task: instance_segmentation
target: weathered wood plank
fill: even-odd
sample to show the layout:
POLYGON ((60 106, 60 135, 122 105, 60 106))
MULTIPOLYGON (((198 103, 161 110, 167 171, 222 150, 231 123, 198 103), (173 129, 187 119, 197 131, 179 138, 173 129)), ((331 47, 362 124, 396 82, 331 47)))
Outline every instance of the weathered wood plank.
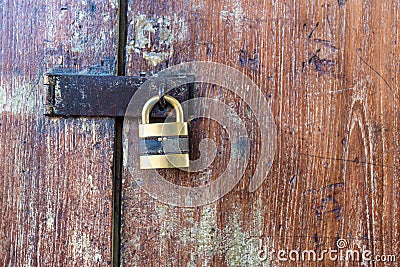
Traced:
POLYGON ((85 1, 1 1, 0 6, 1 49, 0 66, 0 170, 1 174, 0 187, 1 196, 0 207, 0 266, 109 266, 111 260, 112 165, 114 125, 114 119, 80 119, 51 118, 43 116, 45 91, 42 78, 43 73, 53 68, 68 68, 78 72, 95 73, 113 73, 115 53, 117 3, 113 1, 85 1))
MULTIPOLYGON (((346 239, 351 247, 359 248, 364 245, 376 255, 398 254, 400 250, 399 173, 399 66, 397 57, 399 50, 399 4, 394 2, 364 1, 242 1, 231 0, 223 2, 205 1, 175 1, 167 5, 161 1, 130 1, 130 28, 128 32, 127 73, 132 76, 138 70, 156 71, 184 61, 203 60, 219 62, 238 68, 254 80, 273 103, 273 111, 278 130, 278 148, 273 167, 262 187, 252 194, 247 191, 250 174, 254 169, 256 157, 251 159, 247 176, 227 195, 215 204, 195 209, 185 209, 161 204, 150 197, 137 186, 129 172, 124 173, 123 200, 122 257, 124 265, 135 266, 269 266, 268 260, 260 263, 257 257, 260 240, 275 249, 308 249, 318 251, 335 247, 338 238, 346 239), (156 23, 171 30, 174 42, 158 44, 157 31, 140 36, 142 22, 156 23), (145 42, 154 39, 148 47, 154 52, 152 58, 137 40, 145 42)), ((200 122, 194 125, 195 142, 206 136, 220 136, 220 129, 207 122, 200 122)), ((239 107, 238 100, 218 90, 209 89, 200 92, 204 95, 224 100, 228 105, 239 107)), ((197 177, 171 171, 163 173, 172 181, 193 184, 197 177)), ((229 151, 217 137, 216 144, 221 150, 216 159, 220 163, 228 161, 229 151)), ((207 171, 215 179, 224 164, 207 171)), ((341 266, 346 263, 324 260, 324 266, 341 266)), ((289 262, 293 266, 308 264, 319 267, 321 263, 307 263, 289 262)), ((398 262, 387 262, 381 266, 400 266, 398 262)), ((257 132, 250 135, 257 142, 257 132)))

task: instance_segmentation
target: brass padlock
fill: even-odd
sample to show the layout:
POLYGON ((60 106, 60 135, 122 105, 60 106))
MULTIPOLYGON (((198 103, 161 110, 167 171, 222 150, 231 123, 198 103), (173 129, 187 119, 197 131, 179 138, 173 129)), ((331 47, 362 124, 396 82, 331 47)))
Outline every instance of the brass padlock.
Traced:
POLYGON ((140 169, 176 168, 182 168, 189 167, 189 153, 188 130, 187 122, 184 123, 182 106, 180 104, 175 98, 164 94, 164 100, 172 105, 176 113, 176 122, 154 123, 149 123, 149 119, 150 113, 156 103, 160 100, 160 96, 155 96, 149 99, 145 104, 142 111, 142 122, 139 126, 140 150, 140 169))

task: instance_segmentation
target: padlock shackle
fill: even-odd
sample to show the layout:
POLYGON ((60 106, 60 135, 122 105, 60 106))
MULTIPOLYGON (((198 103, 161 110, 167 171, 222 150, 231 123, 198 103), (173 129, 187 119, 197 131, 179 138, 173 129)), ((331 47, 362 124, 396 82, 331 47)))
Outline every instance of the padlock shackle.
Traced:
MULTIPOLYGON (((149 124, 149 119, 151 110, 152 110, 155 105, 160 99, 161 98, 157 95, 148 100, 144 105, 142 111, 142 124, 149 124)), ((183 110, 181 105, 178 100, 173 97, 168 95, 163 96, 166 102, 170 103, 173 107, 176 113, 176 122, 183 122, 183 110)))

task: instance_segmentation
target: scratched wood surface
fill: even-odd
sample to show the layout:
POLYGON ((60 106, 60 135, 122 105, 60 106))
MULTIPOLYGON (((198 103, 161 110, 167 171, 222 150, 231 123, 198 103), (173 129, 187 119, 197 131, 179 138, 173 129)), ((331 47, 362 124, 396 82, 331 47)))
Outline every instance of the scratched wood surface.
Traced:
MULTIPOLYGON (((257 155, 250 160, 246 177, 227 195, 213 204, 193 209, 174 207, 162 204, 148 195, 135 183, 134 176, 125 169, 122 200, 122 262, 124 266, 343 266, 379 266, 373 262, 326 261, 322 262, 279 262, 269 259, 260 262, 257 256, 261 244, 277 250, 282 249, 312 250, 337 249, 337 239, 347 239, 347 248, 360 249, 364 246, 376 255, 398 254, 400 250, 399 171, 400 150, 399 137, 399 3, 392 1, 319 0, 315 1, 251 1, 247 0, 207 1, 178 1, 168 2, 151 0, 145 1, 130 1, 128 14, 127 73, 132 74, 142 71, 154 72, 182 62, 200 60, 219 62, 237 68, 254 80, 272 103, 272 110, 277 126, 277 150, 272 168, 261 188, 252 193, 248 192, 249 177, 257 161, 257 155), (171 31, 172 39, 160 37, 159 28, 166 28, 171 31), (152 32, 143 28, 144 24, 157 26, 152 32)), ((203 136, 219 136, 221 129, 209 123, 201 122, 194 125, 195 137, 192 142, 197 143, 203 136)), ((219 99, 240 110, 238 100, 218 90, 204 88, 201 94, 219 99)), ((215 139, 222 153, 217 154, 217 162, 227 162, 229 155, 228 146, 223 146, 221 137, 215 139)), ((164 175, 174 177, 175 181, 190 179, 188 175, 167 170, 164 175)), ((215 180, 223 164, 211 170, 210 176, 215 180)), ((380 266, 399 266, 399 254, 396 262, 379 263, 380 266)), ((259 142, 256 130, 250 136, 259 142)))
POLYGON ((109 266, 111 261, 112 162, 113 148, 113 119, 95 118, 45 118, 43 104, 45 93, 42 74, 52 68, 62 68, 94 74, 101 72, 111 73, 116 51, 116 31, 117 7, 115 1, 0 1, 1 50, 0 55, 0 241, 0 266, 109 266))

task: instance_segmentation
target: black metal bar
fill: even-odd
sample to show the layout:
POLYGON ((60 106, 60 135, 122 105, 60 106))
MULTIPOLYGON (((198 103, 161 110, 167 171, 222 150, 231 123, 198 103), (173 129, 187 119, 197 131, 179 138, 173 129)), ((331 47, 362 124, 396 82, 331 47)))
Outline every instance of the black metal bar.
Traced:
MULTIPOLYGON (((47 91, 46 104, 46 115, 53 116, 94 116, 115 117, 124 116, 127 107, 132 96, 142 84, 146 81, 146 77, 136 77, 105 75, 82 75, 66 73, 48 73, 46 79, 47 91)), ((193 86, 190 84, 191 76, 179 76, 175 77, 165 77, 164 79, 172 83, 176 83, 183 80, 186 84, 171 90, 167 93, 182 102, 189 99, 192 94, 193 86)), ((151 117, 158 118, 162 118, 168 116, 168 108, 158 104, 151 113, 151 117)), ((137 114, 129 114, 136 117, 140 117, 142 107, 137 107, 137 114)), ((155 94, 159 93, 155 90, 155 94)))
POLYGON ((46 110, 46 115, 55 116, 103 116, 112 117, 123 116, 127 106, 132 96, 145 80, 139 77, 127 77, 107 75, 85 75, 63 74, 51 74, 46 74, 48 83, 46 110))

